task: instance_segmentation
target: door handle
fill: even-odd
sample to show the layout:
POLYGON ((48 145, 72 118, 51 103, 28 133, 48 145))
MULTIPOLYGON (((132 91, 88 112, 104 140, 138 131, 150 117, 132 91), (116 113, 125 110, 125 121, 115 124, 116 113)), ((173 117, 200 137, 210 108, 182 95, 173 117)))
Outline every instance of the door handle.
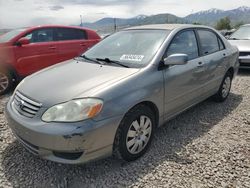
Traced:
POLYGON ((199 62, 195 71, 193 71, 197 74, 204 73, 205 71, 205 66, 203 62, 199 62))
POLYGON ((54 46, 50 46, 49 49, 56 49, 56 47, 54 46))
POLYGON ((197 67, 201 68, 205 66, 204 65, 202 62, 199 62, 197 67))
POLYGON ((83 47, 88 45, 86 44, 80 44, 80 46, 84 46, 83 47))

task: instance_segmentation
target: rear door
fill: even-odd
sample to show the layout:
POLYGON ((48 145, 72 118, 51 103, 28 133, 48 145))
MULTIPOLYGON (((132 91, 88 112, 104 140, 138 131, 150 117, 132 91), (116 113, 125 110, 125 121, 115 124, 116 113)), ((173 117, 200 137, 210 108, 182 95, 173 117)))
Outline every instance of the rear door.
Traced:
POLYGON ((189 107, 193 104, 198 102, 203 99, 201 95, 202 91, 201 87, 203 86, 204 82, 204 74, 205 70, 202 66, 204 59, 203 57, 199 57, 198 43, 196 38, 195 31, 191 29, 192 30, 185 30, 180 32, 174 37, 167 50, 163 58, 165 58, 173 54, 187 54, 189 59, 187 64, 183 65, 174 65, 169 67, 164 70, 165 88, 165 106, 166 118, 169 118, 183 110, 189 107))
POLYGON ((89 45, 87 38, 87 33, 83 30, 71 28, 57 28, 55 34, 58 46, 58 53, 60 61, 63 61, 71 59, 80 55, 88 49, 89 45))
POLYGON ((55 41, 54 40, 54 29, 52 28, 42 28, 40 29, 36 29, 22 37, 28 38, 30 40, 30 44, 21 46, 16 46, 15 45, 14 50, 17 66, 18 71, 20 75, 25 76, 31 74, 44 68, 59 62, 58 59, 57 49, 57 45, 55 41))
POLYGON ((205 81, 203 87, 203 89, 204 93, 211 94, 215 93, 218 89, 221 83, 224 76, 224 69, 225 69, 224 65, 226 64, 225 61, 227 61, 228 53, 225 48, 225 46, 219 36, 213 31, 209 29, 198 29, 197 31, 200 43, 200 47, 201 49, 200 53, 204 58, 204 62, 203 66, 206 68, 205 81))

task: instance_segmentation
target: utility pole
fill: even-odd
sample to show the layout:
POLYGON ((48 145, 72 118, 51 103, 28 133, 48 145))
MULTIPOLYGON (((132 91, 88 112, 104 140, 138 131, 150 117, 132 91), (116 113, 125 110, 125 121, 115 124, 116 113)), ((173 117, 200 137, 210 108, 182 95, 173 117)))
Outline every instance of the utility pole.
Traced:
POLYGON ((83 22, 82 15, 80 15, 80 26, 82 27, 83 26, 83 22))
POLYGON ((118 31, 117 30, 117 27, 116 18, 114 18, 114 32, 118 31))

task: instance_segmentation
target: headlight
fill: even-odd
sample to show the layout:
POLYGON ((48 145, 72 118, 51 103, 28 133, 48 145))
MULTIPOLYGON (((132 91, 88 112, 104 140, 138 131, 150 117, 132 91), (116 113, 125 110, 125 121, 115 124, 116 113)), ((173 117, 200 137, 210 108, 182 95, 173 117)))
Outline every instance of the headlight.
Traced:
POLYGON ((43 114, 42 119, 43 121, 48 122, 76 122, 95 117, 101 110, 103 105, 103 103, 101 100, 97 99, 89 98, 85 98, 87 99, 78 99, 74 100, 64 103, 56 105, 50 108, 43 114))

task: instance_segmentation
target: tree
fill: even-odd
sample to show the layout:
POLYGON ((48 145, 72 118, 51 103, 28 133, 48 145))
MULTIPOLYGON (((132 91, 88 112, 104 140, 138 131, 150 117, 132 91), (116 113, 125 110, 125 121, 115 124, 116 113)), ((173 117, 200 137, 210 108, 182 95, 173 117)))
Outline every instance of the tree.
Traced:
POLYGON ((231 25, 231 21, 229 17, 226 17, 221 19, 217 22, 216 27, 216 29, 219 30, 230 30, 232 28, 231 25))

